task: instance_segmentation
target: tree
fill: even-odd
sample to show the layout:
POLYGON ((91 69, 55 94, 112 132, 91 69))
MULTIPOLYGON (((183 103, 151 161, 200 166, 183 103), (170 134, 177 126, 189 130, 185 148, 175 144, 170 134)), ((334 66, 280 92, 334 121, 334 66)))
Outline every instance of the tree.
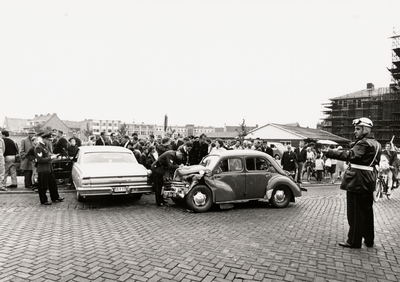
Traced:
POLYGON ((82 132, 85 136, 88 140, 89 138, 93 133, 93 129, 90 129, 89 124, 90 123, 86 123, 86 129, 82 130, 82 132))
POLYGON ((125 122, 121 124, 120 125, 120 126, 118 130, 119 135, 122 137, 126 135, 127 133, 127 129, 128 129, 126 124, 125 122))
POLYGON ((245 125, 245 120, 244 118, 242 124, 240 124, 240 129, 238 130, 237 128, 236 130, 238 133, 238 138, 240 141, 242 145, 244 140, 244 139, 247 135, 249 131, 247 128, 246 123, 245 125))
POLYGON ((48 132, 52 130, 52 127, 51 126, 47 126, 43 128, 42 125, 43 127, 43 123, 39 123, 41 124, 37 124, 31 127, 31 129, 35 130, 35 132, 48 132))

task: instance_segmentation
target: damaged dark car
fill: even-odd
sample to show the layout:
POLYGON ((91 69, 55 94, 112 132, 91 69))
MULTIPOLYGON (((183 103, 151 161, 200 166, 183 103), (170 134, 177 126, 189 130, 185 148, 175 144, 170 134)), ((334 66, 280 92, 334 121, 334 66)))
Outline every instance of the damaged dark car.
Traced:
POLYGON ((170 198, 175 202, 179 204, 186 204, 188 208, 194 212, 206 212, 214 205, 219 205, 222 209, 231 208, 233 204, 256 200, 261 201, 268 201, 273 207, 282 208, 288 206, 290 202, 295 202, 295 198, 301 196, 301 191, 306 189, 301 188, 276 162, 273 158, 263 152, 250 150, 230 150, 213 153, 205 157, 199 165, 183 167, 176 170, 173 180, 165 184, 163 191, 164 198, 170 198))

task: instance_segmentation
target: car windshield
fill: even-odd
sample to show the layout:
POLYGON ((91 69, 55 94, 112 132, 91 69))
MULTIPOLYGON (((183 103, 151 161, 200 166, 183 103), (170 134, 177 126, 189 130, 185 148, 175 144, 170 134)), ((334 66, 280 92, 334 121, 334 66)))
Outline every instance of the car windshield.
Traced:
POLYGON ((137 163, 136 159, 135 158, 131 153, 127 152, 128 153, 120 152, 89 152, 84 154, 84 163, 137 163))
POLYGON ((218 162, 220 158, 218 157, 220 156, 208 156, 204 158, 200 164, 201 165, 205 166, 205 168, 212 170, 218 162))

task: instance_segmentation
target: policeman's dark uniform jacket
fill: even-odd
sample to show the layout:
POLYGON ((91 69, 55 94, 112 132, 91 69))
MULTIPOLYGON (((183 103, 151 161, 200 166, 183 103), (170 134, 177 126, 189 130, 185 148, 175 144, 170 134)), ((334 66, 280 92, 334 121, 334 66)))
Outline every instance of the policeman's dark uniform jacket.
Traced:
POLYGON ((38 189, 40 201, 43 204, 48 203, 46 192, 49 187, 51 200, 55 202, 61 199, 58 193, 57 186, 52 184, 56 183, 53 172, 53 168, 51 162, 51 154, 44 143, 39 142, 39 144, 34 148, 35 155, 37 162, 37 168, 39 187, 38 189))
POLYGON ((172 177, 174 172, 179 166, 179 160, 176 155, 176 151, 170 150, 164 153, 152 164, 151 169, 154 174, 155 188, 155 192, 156 202, 158 206, 164 203, 161 193, 162 186, 164 185, 164 177, 167 178, 172 177))
POLYGON ((338 150, 330 149, 325 153, 326 157, 350 162, 348 168, 345 172, 340 188, 347 191, 347 216, 350 228, 348 234, 347 247, 360 248, 362 243, 362 237, 367 246, 372 246, 374 243, 374 230, 373 201, 373 194, 376 185, 377 173, 375 166, 379 164, 381 153, 381 145, 375 139, 373 134, 369 133, 352 144, 350 150, 338 150))
POLYGON ((195 141, 194 140, 192 149, 190 150, 189 157, 189 161, 191 165, 195 165, 200 163, 203 158, 208 155, 208 145, 206 142, 200 143, 200 141, 195 141))

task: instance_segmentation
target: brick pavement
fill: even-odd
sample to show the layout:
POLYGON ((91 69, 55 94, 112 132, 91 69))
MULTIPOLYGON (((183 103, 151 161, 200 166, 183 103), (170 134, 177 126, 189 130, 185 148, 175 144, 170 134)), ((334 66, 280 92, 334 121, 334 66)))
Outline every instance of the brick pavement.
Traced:
POLYGON ((124 198, 100 198, 81 204, 76 201, 73 193, 62 192, 67 201, 49 206, 40 206, 37 194, 0 194, 0 281, 400 281, 399 223, 396 216, 400 203, 400 194, 397 190, 392 201, 384 199, 375 205, 376 225, 376 247, 357 250, 345 249, 336 244, 345 238, 348 228, 345 216, 345 194, 335 186, 309 186, 309 191, 286 209, 273 209, 266 203, 251 203, 238 205, 232 210, 221 211, 217 209, 205 214, 188 213, 185 208, 173 205, 169 207, 156 207, 153 195, 144 196, 139 202, 124 198))

